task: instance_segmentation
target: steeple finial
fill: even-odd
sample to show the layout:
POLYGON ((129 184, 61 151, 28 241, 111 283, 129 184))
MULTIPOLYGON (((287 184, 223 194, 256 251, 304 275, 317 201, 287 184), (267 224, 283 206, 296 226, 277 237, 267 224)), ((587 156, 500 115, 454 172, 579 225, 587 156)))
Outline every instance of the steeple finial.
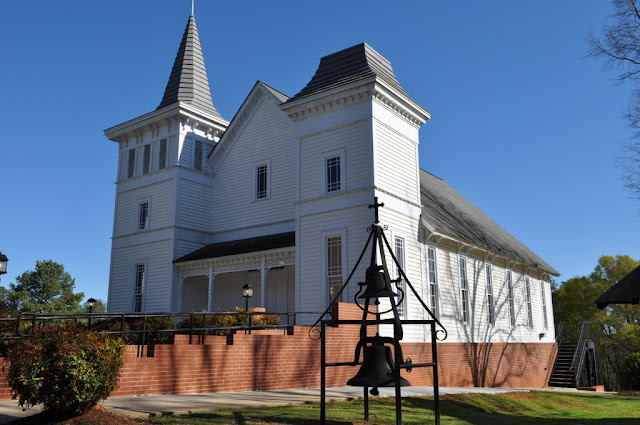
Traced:
POLYGON ((195 15, 194 14, 194 4, 195 0, 192 0, 192 3, 191 16, 195 15))

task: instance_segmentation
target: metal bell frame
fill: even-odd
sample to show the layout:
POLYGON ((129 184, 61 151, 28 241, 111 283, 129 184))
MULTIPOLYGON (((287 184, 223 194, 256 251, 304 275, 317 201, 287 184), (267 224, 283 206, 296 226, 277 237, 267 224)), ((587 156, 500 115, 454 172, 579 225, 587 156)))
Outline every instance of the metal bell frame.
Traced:
MULTIPOLYGON (((384 207, 384 203, 378 203, 378 198, 374 197, 374 204, 368 206, 375 209, 375 221, 367 230, 369 236, 361 253, 349 276, 325 311, 314 324, 309 332, 310 336, 318 331, 316 326, 320 323, 321 357, 321 425, 326 423, 326 367, 369 365, 379 363, 379 359, 366 359, 367 353, 380 352, 379 348, 373 351, 372 347, 386 347, 383 355, 388 364, 389 369, 387 373, 395 388, 396 414, 396 425, 402 425, 401 394, 401 387, 410 385, 408 381, 399 375, 403 369, 410 373, 413 368, 433 367, 435 425, 440 425, 439 391, 436 341, 446 340, 447 331, 426 305, 410 282, 398 261, 384 233, 387 227, 379 225, 379 208, 384 207), (367 293, 364 283, 359 283, 360 288, 354 297, 356 303, 363 312, 362 320, 342 320, 324 319, 340 299, 341 295, 353 276, 367 250, 369 244, 373 244, 370 265, 367 271, 367 281, 371 278, 372 269, 381 270, 384 280, 384 289, 367 293), (360 340, 356 345, 354 361, 326 363, 326 327, 360 324, 360 340), (412 324, 428 325, 431 331, 432 362, 414 363, 409 359, 404 359, 400 342, 403 338, 402 324, 412 324), (401 296, 398 301, 390 286, 392 282, 396 284, 402 280, 432 319, 426 320, 412 320, 400 319, 397 307, 405 297, 405 290, 398 288, 401 296), (372 313, 369 309, 371 299, 375 297, 375 304, 379 305, 379 297, 389 298, 390 306, 389 310, 372 313), (391 281, 386 262, 385 247, 397 269, 399 278, 391 281), (381 337, 378 332, 380 325, 393 325, 393 337, 381 337), (377 326, 376 335, 372 337, 366 335, 368 326, 377 326), (385 343, 393 346, 393 362, 390 358, 389 348, 385 343), (380 316, 389 312, 393 312, 393 317, 384 319, 380 316), (364 297, 364 307, 357 301, 364 297), (375 315, 374 321, 366 317, 371 314, 375 315), (377 264, 378 251, 382 264, 377 264), (363 352, 363 362, 359 361, 361 352, 363 352)), ((363 386, 364 402, 364 420, 369 421, 369 386, 363 386)), ((348 382, 358 381, 360 372, 348 382)), ((377 388, 373 387, 371 395, 377 395, 377 388)))

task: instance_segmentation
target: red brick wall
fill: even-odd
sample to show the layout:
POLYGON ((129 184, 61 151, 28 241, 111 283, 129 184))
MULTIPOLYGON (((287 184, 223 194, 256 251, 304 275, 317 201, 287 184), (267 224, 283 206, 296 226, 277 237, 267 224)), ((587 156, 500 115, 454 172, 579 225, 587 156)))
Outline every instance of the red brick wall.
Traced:
MULTIPOLYGON (((309 327, 295 326, 287 331, 255 331, 250 335, 241 333, 228 338, 223 336, 206 336, 203 341, 196 337, 190 345, 188 335, 175 335, 175 344, 147 347, 142 353, 137 346, 128 346, 118 388, 113 392, 113 396, 232 391, 271 390, 294 388, 320 387, 320 341, 309 338, 309 327)), ((437 345, 440 386, 483 386, 545 388, 548 377, 547 365, 555 344, 546 343, 516 344, 469 344, 444 342, 437 345)), ((358 336, 358 326, 352 325, 327 329, 327 362, 352 361, 358 336)), ((358 367, 327 367, 327 386, 342 386, 357 373, 358 367)), ((431 362, 431 344, 403 343, 404 356, 411 358, 414 363, 431 362)), ((416 368, 410 373, 405 371, 401 374, 415 386, 432 386, 432 368, 416 368)), ((0 399, 10 399, 10 392, 6 382, 7 365, 5 359, 0 359, 0 399)), ((353 304, 340 304, 338 313, 341 319, 361 318, 359 311, 353 304)))

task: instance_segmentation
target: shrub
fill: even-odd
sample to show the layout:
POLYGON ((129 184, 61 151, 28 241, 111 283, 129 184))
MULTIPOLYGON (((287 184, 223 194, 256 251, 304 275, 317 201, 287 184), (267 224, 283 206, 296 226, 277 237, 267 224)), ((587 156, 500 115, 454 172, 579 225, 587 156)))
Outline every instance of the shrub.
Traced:
MULTIPOLYGON (((249 325, 248 315, 240 314, 235 315, 225 314, 199 314, 194 316, 193 325, 194 328, 209 328, 224 327, 247 326, 249 325)), ((257 327, 269 325, 275 325, 280 324, 280 320, 277 315, 263 314, 256 314, 252 316, 252 326, 257 327)), ((234 333, 234 330, 222 330, 200 331, 198 333, 210 335, 229 335, 234 333)), ((188 317, 178 322, 177 329, 187 329, 191 327, 191 319, 188 317)), ((239 313, 245 312, 244 308, 235 307, 234 312, 239 313)))
POLYGON ((636 352, 628 355, 624 360, 621 369, 621 384, 624 390, 640 390, 640 353, 636 352))
POLYGON ((90 332, 73 323, 67 323, 62 325, 46 325, 39 329, 35 330, 32 337, 15 341, 9 351, 8 356, 10 363, 7 379, 14 399, 19 398, 19 405, 25 408, 42 403, 45 410, 60 417, 83 413, 99 401, 108 397, 112 390, 116 388, 119 375, 124 359, 124 346, 120 340, 109 335, 90 332))
MULTIPOLYGON (((142 318, 125 318, 124 328, 121 324, 121 320, 115 320, 106 325, 105 329, 109 331, 120 331, 121 329, 125 331, 140 331, 144 329, 148 330, 166 330, 175 329, 175 325, 169 317, 159 316, 147 317, 146 324, 142 318)), ((173 344, 173 333, 169 332, 148 332, 144 338, 145 345, 160 344, 173 344)), ((125 333, 123 337, 124 343, 128 345, 141 345, 143 341, 143 333, 125 333)))

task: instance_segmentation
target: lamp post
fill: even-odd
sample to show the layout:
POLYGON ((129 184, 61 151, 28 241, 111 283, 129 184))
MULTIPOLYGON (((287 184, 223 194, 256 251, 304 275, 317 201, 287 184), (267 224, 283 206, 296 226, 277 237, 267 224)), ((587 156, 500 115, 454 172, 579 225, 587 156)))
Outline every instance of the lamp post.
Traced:
POLYGON ((0 252, 0 275, 8 273, 7 272, 7 267, 8 259, 5 255, 0 252))
POLYGON ((248 312, 249 310, 249 300, 253 295, 253 289, 247 282, 242 288, 242 295, 245 299, 245 311, 248 312))
MULTIPOLYGON (((94 298, 89 298, 87 301, 87 305, 89 309, 89 314, 93 313, 93 309, 95 305, 96 301, 94 298)), ((91 317, 89 317, 88 322, 88 327, 91 328, 91 317)))

